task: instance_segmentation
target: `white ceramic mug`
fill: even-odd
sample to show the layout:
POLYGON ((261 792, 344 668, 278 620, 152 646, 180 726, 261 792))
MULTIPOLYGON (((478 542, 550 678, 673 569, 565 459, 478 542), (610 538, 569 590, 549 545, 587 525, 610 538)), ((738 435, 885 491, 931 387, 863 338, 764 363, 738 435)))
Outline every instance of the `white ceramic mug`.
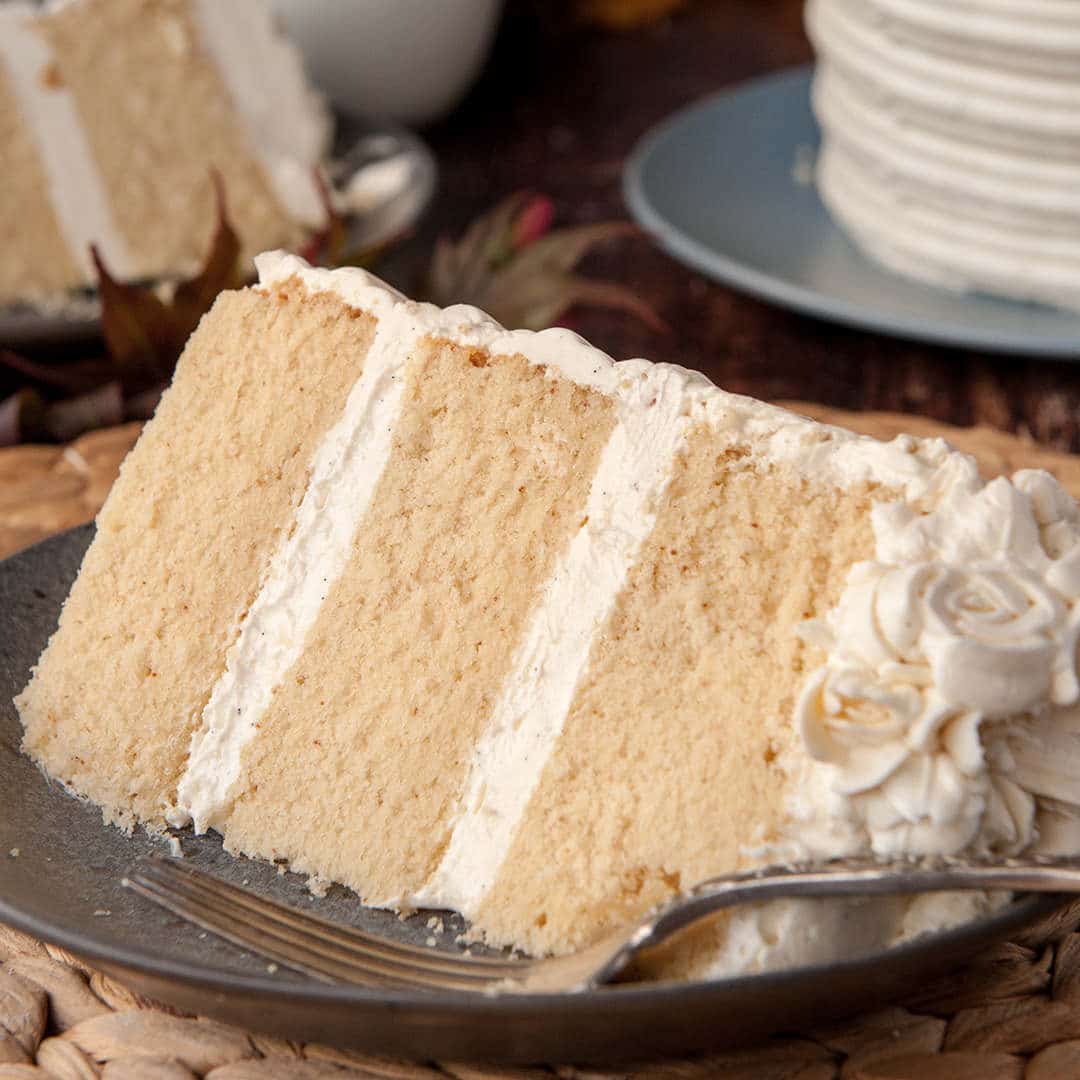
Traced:
POLYGON ((303 52, 310 77, 340 108, 353 113, 387 117, 416 126, 444 115, 458 103, 479 73, 490 48, 503 0, 273 0, 274 8, 285 28, 303 52))

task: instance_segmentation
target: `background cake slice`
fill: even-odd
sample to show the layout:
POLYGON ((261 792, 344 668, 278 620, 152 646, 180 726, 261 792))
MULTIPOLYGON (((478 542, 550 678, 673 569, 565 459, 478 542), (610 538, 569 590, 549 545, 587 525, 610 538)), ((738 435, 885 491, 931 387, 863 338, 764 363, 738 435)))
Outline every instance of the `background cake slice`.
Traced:
MULTIPOLYGON (((50 774, 101 804, 110 820, 219 830, 228 847, 351 886, 367 904, 455 908, 470 918, 474 935, 538 952, 574 949, 699 879, 760 861, 851 854, 1008 853, 1070 839, 1067 775, 1075 775, 1080 617, 1080 512, 1048 474, 1028 472, 984 486, 971 460, 937 440, 878 443, 721 390, 673 365, 612 361, 565 330, 508 333, 474 309, 412 304, 359 270, 315 271, 291 256, 260 256, 260 287, 222 296, 194 336, 157 414, 125 464, 56 632, 19 702, 28 750, 50 774)), ((824 957, 958 917, 984 901, 939 897, 917 904, 835 905, 807 914, 745 914, 699 933, 680 971, 824 957)))
POLYGON ((0 154, 7 175, 0 196, 0 234, 6 245, 0 276, 0 302, 50 294, 95 280, 88 248, 96 243, 114 274, 125 279, 184 274, 202 259, 215 224, 212 172, 222 176, 230 213, 248 257, 268 246, 295 244, 325 216, 315 173, 328 148, 329 114, 305 81, 298 53, 274 27, 268 5, 259 0, 77 0, 40 7, 20 2, 0 4, 0 154))

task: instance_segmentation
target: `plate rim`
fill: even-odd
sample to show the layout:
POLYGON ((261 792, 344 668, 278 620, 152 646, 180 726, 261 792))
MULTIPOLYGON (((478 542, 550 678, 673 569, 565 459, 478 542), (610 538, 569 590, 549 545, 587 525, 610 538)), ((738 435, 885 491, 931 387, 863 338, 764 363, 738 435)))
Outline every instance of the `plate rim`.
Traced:
MULTIPOLYGON (((98 943, 91 934, 56 925, 0 898, 0 921, 107 968, 119 968, 136 974, 220 993, 240 993, 277 1003, 301 1000, 307 1004, 352 1005, 392 1011, 410 1009, 458 1016, 463 1009, 479 1020, 534 1016, 539 1012, 550 1014, 555 1006, 564 1013, 581 1014, 614 1009, 633 1014, 654 1004, 716 1002, 749 986, 762 991, 786 984, 794 976, 812 981, 870 969, 894 957, 908 957, 972 939, 999 940, 1049 915, 1073 898, 1056 894, 1024 894, 989 914, 953 927, 926 933, 900 945, 880 949, 863 956, 793 968, 710 980, 621 984, 579 993, 514 994, 486 995, 461 992, 408 991, 310 982, 280 982, 268 976, 253 976, 155 955, 152 948, 129 945, 125 947, 98 943)), ((94 532, 93 522, 57 533, 0 561, 0 574, 11 573, 11 565, 32 552, 38 559, 52 548, 81 542, 85 551, 94 532)))
MULTIPOLYGON (((939 320, 922 323, 917 316, 871 310, 844 297, 833 296, 755 267, 726 252, 711 247, 669 219, 651 202, 645 178, 647 167, 683 127, 700 116, 737 105, 746 96, 766 93, 808 96, 814 67, 813 62, 790 66, 731 86, 687 104, 648 129, 636 142, 622 169, 622 195, 632 217, 665 251, 693 269, 740 292, 823 321, 897 338, 953 348, 1063 360, 1080 360, 1080 334, 1068 342, 1060 335, 1040 335, 980 331, 974 326, 939 320)), ((931 290, 934 286, 903 277, 868 259, 854 244, 856 257, 879 273, 888 273, 907 286, 917 285, 931 290)), ((1038 310, 1039 306, 981 294, 980 298, 1024 310, 1038 310)), ((830 217, 829 228, 846 236, 830 217)), ((1058 309, 1046 308, 1047 313, 1062 314, 1058 309)))

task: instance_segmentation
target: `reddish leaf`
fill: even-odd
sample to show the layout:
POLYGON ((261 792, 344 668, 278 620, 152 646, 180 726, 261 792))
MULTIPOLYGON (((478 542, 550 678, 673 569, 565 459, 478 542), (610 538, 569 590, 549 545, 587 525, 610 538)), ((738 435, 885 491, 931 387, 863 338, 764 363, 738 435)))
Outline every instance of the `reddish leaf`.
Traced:
POLYGON ((313 233, 300 249, 299 254, 312 265, 331 266, 342 265, 346 240, 346 232, 344 220, 335 205, 321 170, 316 169, 314 175, 317 188, 323 208, 325 223, 321 229, 313 233))
POLYGON ((171 321, 167 306, 150 289, 143 286, 118 282, 110 274, 96 246, 92 246, 91 251, 98 275, 98 288, 102 306, 102 330, 108 351, 114 364, 125 377, 158 370, 171 343, 171 321))
POLYGON ((532 198, 519 213, 514 223, 512 233, 512 245, 515 250, 519 250, 536 241, 548 231, 553 223, 555 214, 554 204, 548 196, 538 195, 532 198))
POLYGON ((238 266, 240 242, 229 221, 223 183, 220 175, 215 169, 212 174, 217 212, 217 223, 214 237, 201 271, 194 277, 177 285, 171 304, 172 333, 180 340, 177 355, 205 312, 209 309, 217 295, 223 290, 237 287, 241 282, 238 266))

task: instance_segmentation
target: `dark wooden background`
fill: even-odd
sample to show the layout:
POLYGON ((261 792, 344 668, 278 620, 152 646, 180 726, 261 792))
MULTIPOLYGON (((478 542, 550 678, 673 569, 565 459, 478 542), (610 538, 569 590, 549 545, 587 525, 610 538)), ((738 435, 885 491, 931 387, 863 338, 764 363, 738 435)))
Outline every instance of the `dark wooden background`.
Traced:
MULTIPOLYGON (((459 111, 425 134, 441 159, 442 187, 435 207, 413 246, 418 261, 435 233, 456 234, 469 219, 509 192, 527 186, 553 195, 564 223, 626 217, 620 189, 621 165, 638 138, 670 112, 712 91, 811 58, 801 23, 802 0, 699 0, 659 22, 619 34, 582 23, 563 0, 512 0, 492 59, 482 80, 459 111)), ((769 399, 800 398, 855 409, 884 409, 914 412, 962 425, 982 423, 1031 435, 1060 449, 1080 450, 1080 365, 919 345, 831 325, 750 299, 682 267, 646 241, 630 241, 588 259, 586 270, 623 281, 649 299, 672 329, 659 334, 621 315, 581 310, 570 313, 567 323, 618 358, 639 355, 701 369, 724 388, 769 399)))

